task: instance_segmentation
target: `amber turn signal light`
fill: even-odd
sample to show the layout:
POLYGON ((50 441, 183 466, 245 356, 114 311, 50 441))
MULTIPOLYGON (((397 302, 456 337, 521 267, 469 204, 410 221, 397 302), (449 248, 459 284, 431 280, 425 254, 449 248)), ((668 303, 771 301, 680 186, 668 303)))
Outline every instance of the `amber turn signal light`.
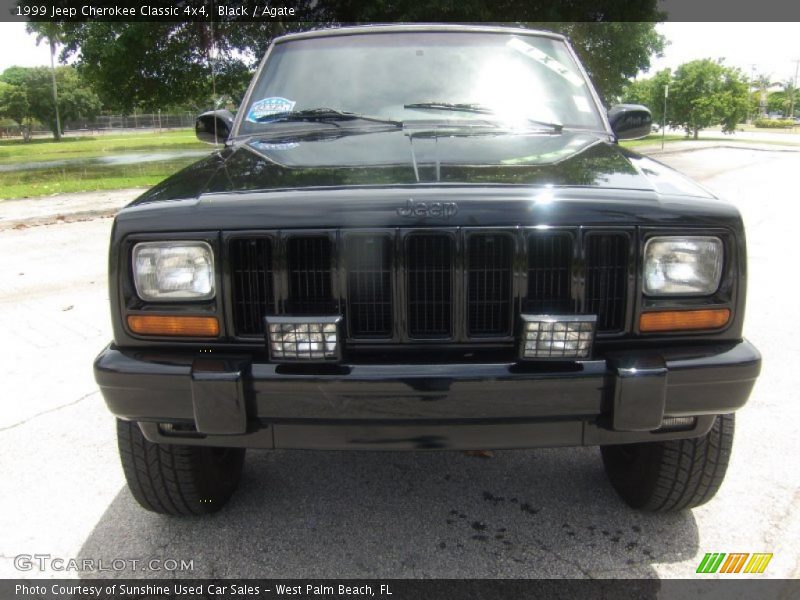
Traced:
POLYGON ((219 335, 219 325, 217 317, 186 316, 143 315, 129 315, 126 319, 131 332, 142 335, 176 336, 191 337, 215 337, 219 335))
POLYGON ((711 309, 676 311, 665 311, 649 312, 641 314, 639 326, 640 331, 645 333, 656 332, 702 330, 721 328, 728 323, 730 316, 730 310, 726 308, 720 309, 711 309))

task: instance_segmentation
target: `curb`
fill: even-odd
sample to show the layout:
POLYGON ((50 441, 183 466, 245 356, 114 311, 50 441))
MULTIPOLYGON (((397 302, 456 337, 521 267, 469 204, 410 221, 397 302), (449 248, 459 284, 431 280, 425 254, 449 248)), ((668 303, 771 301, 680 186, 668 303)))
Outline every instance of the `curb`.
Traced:
POLYGON ((5 221, 0 221, 0 231, 14 229, 26 229, 32 227, 44 226, 67 223, 80 222, 84 222, 104 218, 113 218, 119 211, 119 209, 104 209, 100 210, 93 210, 62 214, 50 215, 5 221))
POLYGON ((67 223, 112 217, 143 192, 144 188, 123 188, 116 190, 108 190, 97 192, 79 192, 40 197, 3 200, 0 204, 0 230, 21 229, 29 227, 67 223))
POLYGON ((635 148, 631 149, 635 152, 648 156, 655 156, 673 154, 696 152, 711 149, 727 149, 772 152, 780 152, 795 153, 800 152, 800 145, 796 149, 785 145, 777 145, 773 148, 764 147, 764 144, 759 145, 755 144, 751 145, 746 141, 741 143, 725 143, 716 145, 712 143, 697 147, 680 148, 670 149, 668 147, 662 150, 661 148, 651 149, 644 147, 639 149, 635 148))

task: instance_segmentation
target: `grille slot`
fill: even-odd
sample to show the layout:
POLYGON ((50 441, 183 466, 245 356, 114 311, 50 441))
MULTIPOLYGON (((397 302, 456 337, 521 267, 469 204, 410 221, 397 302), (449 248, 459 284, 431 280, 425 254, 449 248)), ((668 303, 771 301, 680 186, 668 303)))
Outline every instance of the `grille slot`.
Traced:
POLYGON ((273 279, 272 240, 268 238, 254 238, 252 239, 233 239, 230 243, 232 298, 235 331, 237 335, 258 335, 263 333, 263 317, 267 314, 274 314, 275 310, 273 279))
POLYGON ((412 234, 406 239, 407 257, 408 328, 410 336, 415 338, 450 337, 452 333, 452 280, 453 258, 453 239, 446 235, 424 234, 412 234))
POLYGON ((586 313, 598 315, 597 331, 610 332, 618 332, 624 329, 626 308, 629 244, 628 237, 623 234, 593 234, 587 236, 585 243, 586 257, 586 313))
POLYGON ((390 241, 386 236, 374 235, 357 235, 347 237, 346 246, 346 260, 348 291, 348 320, 351 334, 355 337, 370 338, 387 338, 392 336, 392 258, 390 248, 390 241))
POLYGON ((523 311, 529 314, 566 314, 577 312, 571 289, 571 278, 573 255, 573 239, 571 235, 563 233, 535 233, 528 236, 527 271, 528 279, 527 294, 523 304, 523 311))
POLYGON ((467 302, 468 332, 470 336, 508 335, 510 323, 513 241, 508 235, 498 234, 477 234, 469 237, 467 261, 467 279, 468 291, 467 302))
POLYGON ((289 288, 288 313, 294 315, 327 315, 336 313, 336 304, 332 294, 332 245, 329 236, 297 236, 289 239, 287 246, 287 257, 289 288))

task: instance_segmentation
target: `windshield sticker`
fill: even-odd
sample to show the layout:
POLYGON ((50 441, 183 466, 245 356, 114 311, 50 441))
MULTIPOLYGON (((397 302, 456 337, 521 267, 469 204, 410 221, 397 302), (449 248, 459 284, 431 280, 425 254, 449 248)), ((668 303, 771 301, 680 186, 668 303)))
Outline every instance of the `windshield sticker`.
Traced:
POLYGON ((556 73, 576 87, 580 87, 584 85, 584 80, 562 64, 539 49, 532 46, 517 38, 513 38, 505 45, 538 62, 556 73))
POLYGON ((274 114, 291 112, 296 104, 296 102, 282 97, 269 97, 257 101, 252 104, 246 120, 250 122, 257 123, 263 120, 263 118, 274 114))
POLYGON ((578 111, 585 113, 591 113, 591 109, 588 100, 583 96, 573 96, 573 101, 578 111))

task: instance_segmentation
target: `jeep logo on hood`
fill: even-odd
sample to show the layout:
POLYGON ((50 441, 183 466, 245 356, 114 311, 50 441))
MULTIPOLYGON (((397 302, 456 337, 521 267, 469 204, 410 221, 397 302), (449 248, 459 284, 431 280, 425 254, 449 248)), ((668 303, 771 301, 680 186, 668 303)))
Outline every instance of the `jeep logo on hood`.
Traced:
POLYGON ((454 202, 419 202, 409 199, 406 205, 397 209, 397 213, 403 217, 435 217, 447 219, 457 214, 458 210, 458 205, 454 202))

